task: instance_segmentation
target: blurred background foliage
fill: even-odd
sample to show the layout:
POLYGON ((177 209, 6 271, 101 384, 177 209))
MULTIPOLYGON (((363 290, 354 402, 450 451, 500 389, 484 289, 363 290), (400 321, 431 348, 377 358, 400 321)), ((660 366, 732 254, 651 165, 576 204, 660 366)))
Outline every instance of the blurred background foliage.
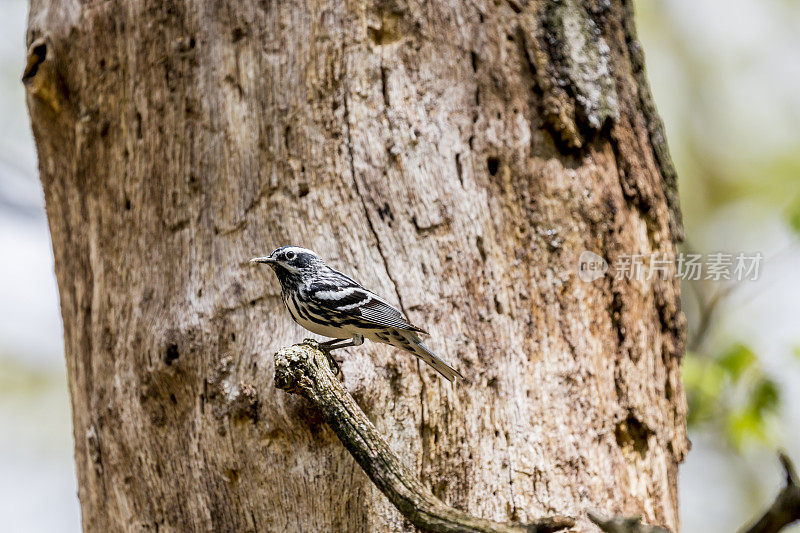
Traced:
MULTIPOLYGON (((788 258, 796 267, 800 231, 800 95, 799 28, 800 2, 789 0, 706 2, 640 0, 636 5, 653 90, 667 128, 671 151, 679 171, 681 199, 687 238, 682 251, 708 254, 720 251, 762 253, 761 275, 778 284, 800 284, 796 276, 775 277, 771 267, 788 258), (734 216, 739 223, 753 222, 753 229, 784 234, 776 248, 769 238, 759 243, 737 238, 735 224, 720 226, 734 216)), ((714 282, 705 280, 683 280, 682 294, 689 332, 683 374, 689 405, 689 429, 716 432, 720 443, 742 453, 751 447, 774 446, 781 441, 780 414, 785 397, 782 384, 771 376, 761 359, 776 354, 765 354, 745 332, 725 332, 724 323, 732 307, 748 303, 733 296, 747 281, 714 282)), ((787 370, 798 372, 799 357, 786 361, 787 370)), ((782 349, 796 355, 800 352, 800 341, 792 347, 791 342, 782 349)))
MULTIPOLYGON (((684 532, 732 532, 769 502, 781 485, 774 450, 782 446, 800 464, 800 194, 800 0, 636 0, 637 20, 653 94, 666 127, 671 152, 677 168, 687 238, 683 253, 759 253, 764 256, 757 281, 683 281, 682 291, 689 332, 683 371, 689 407, 689 428, 693 447, 680 471, 679 488, 684 532)), ((72 440, 58 305, 47 226, 20 76, 23 69, 27 1, 3 0, 4 15, 0 20, 0 201, 0 379, 0 507, 4 532, 80 531, 72 458, 72 440)))
POLYGON ((684 531, 734 531, 770 501, 780 485, 774 451, 784 447, 795 460, 800 462, 800 275, 800 60, 800 2, 793 0, 637 0, 637 20, 654 96, 665 125, 671 151, 677 169, 686 237, 682 253, 759 253, 763 256, 757 281, 683 280, 682 301, 688 324, 687 351, 682 368, 689 409, 689 433, 694 445, 681 469, 679 487, 684 531))
POLYGON ((774 443, 777 425, 776 417, 781 401, 780 386, 764 372, 755 353, 745 344, 735 343, 719 353, 710 354, 691 352, 687 353, 683 369, 683 377, 686 388, 689 411, 688 423, 690 428, 704 427, 718 432, 735 450, 740 451, 747 445, 768 445, 774 443))

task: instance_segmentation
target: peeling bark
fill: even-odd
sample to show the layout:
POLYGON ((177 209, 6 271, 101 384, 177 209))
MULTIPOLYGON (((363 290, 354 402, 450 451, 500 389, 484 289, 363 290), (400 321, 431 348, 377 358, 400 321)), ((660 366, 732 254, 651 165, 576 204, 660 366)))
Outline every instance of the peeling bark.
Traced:
POLYGON ((407 465, 444 503, 488 520, 523 523, 548 513, 582 517, 579 528, 592 529, 584 511, 630 516, 677 530, 676 468, 686 452, 685 405, 679 374, 684 328, 676 280, 605 278, 586 284, 575 275, 578 256, 587 249, 613 263, 624 255, 658 253, 671 260, 682 233, 672 166, 646 82, 629 2, 533 2, 250 2, 227 3, 182 1, 90 2, 32 0, 25 82, 54 249, 64 327, 81 505, 85 530, 396 531, 412 527, 376 489, 305 400, 275 392, 271 352, 306 336, 281 307, 279 288, 268 272, 250 268, 246 260, 283 244, 302 244, 390 299, 432 334, 429 344, 470 379, 452 387, 402 353, 373 343, 345 352, 346 387, 407 465))

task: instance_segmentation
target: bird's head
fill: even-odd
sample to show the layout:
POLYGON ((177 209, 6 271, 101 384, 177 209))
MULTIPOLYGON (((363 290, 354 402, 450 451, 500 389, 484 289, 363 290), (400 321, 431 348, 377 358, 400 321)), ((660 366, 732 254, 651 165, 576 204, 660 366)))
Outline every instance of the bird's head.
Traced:
POLYGON ((298 246, 284 246, 274 250, 269 256, 253 258, 249 261, 252 263, 264 263, 269 265, 275 272, 281 282, 287 277, 301 276, 305 273, 313 271, 316 268, 323 264, 321 260, 315 252, 298 246))

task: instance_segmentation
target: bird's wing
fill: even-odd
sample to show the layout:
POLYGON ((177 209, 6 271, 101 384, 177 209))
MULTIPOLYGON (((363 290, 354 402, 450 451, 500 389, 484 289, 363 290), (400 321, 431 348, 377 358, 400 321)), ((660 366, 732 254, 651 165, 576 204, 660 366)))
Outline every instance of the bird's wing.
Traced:
POLYGON ((401 312, 373 293, 369 293, 372 298, 357 308, 361 317, 367 321, 382 326, 427 333, 425 331, 413 325, 403 316, 401 312))
POLYGON ((410 323, 401 312, 382 298, 361 286, 346 276, 342 275, 342 279, 313 283, 308 289, 308 295, 314 302, 327 310, 349 317, 358 318, 372 325, 426 333, 410 323))

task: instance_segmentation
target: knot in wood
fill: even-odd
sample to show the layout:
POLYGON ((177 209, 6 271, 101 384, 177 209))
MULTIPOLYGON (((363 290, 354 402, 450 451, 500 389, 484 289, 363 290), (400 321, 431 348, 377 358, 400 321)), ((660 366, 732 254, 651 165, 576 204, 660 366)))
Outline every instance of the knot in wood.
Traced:
POLYGON ((274 356, 275 370, 275 384, 277 388, 292 393, 307 396, 313 386, 316 363, 315 357, 324 357, 315 341, 307 340, 300 344, 282 348, 274 356))

